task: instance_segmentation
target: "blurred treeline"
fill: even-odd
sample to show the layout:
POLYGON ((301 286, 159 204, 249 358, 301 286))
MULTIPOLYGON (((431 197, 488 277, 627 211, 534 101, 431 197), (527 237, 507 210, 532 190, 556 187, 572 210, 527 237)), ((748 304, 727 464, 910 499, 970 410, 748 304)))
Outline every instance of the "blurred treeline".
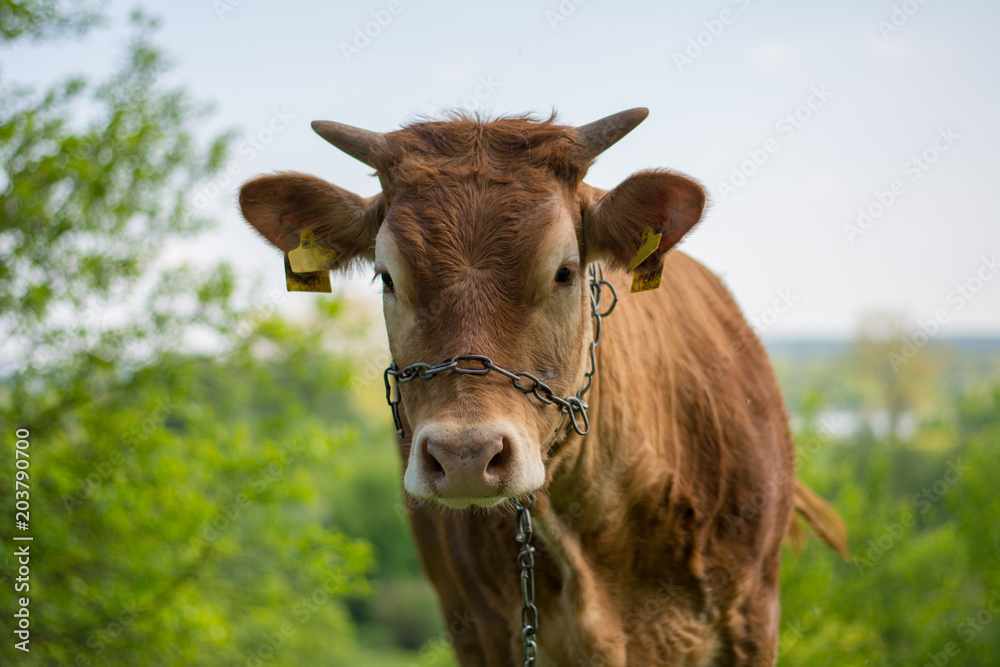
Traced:
MULTIPOLYGON (((780 665, 995 665, 1000 652, 1000 496, 997 492, 1000 466, 1000 341, 984 344, 939 342, 918 353, 926 374, 920 386, 910 386, 922 407, 909 403, 904 414, 914 424, 903 433, 890 430, 877 434, 864 416, 890 414, 892 407, 885 392, 867 389, 888 381, 880 376, 885 350, 872 357, 872 341, 863 335, 851 345, 823 346, 809 354, 782 345, 771 351, 790 404, 799 407, 796 436, 799 476, 835 506, 848 527, 853 562, 846 563, 814 541, 797 558, 786 548, 782 580, 782 632, 780 665), (855 432, 838 436, 843 419, 858 420, 855 432)), ((881 341, 879 346, 897 351, 906 337, 881 341)))
MULTIPOLYGON (((228 267, 167 266, 157 261, 165 244, 207 228, 185 205, 192 185, 224 165, 228 136, 202 147, 192 136, 202 109, 182 91, 162 89, 163 58, 151 41, 156 22, 138 14, 121 72, 105 83, 74 80, 40 91, 1 89, 0 150, 5 165, 0 190, 0 496, 3 500, 0 627, 4 665, 454 665, 431 590, 422 577, 403 515, 398 454, 375 368, 383 359, 363 341, 375 323, 360 323, 340 297, 299 296, 316 304, 310 316, 293 321, 275 315, 280 296, 240 289, 228 267), (30 430, 31 653, 14 650, 13 432, 30 430)), ((785 558, 781 665, 993 665, 1000 647, 1000 564, 999 499, 1000 382, 997 349, 928 344, 894 368, 889 355, 905 343, 906 331, 883 320, 863 325, 856 343, 815 349, 777 345, 772 353, 797 424, 802 477, 837 507, 849 527, 855 562, 846 564, 816 542, 785 558), (836 427, 834 409, 861 417, 849 435, 836 427), (868 428, 865 415, 885 414, 887 428, 868 428)), ((101 14, 90 5, 0 1, 1 44, 68 37, 96 28, 101 14)))

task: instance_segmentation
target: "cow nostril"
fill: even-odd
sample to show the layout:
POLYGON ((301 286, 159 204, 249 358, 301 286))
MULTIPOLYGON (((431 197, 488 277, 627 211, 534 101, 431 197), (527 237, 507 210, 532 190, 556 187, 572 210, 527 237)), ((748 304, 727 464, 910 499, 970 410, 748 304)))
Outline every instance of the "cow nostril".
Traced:
POLYGON ((510 457, 509 453, 511 449, 506 441, 502 441, 500 450, 490 459, 486 469, 487 473, 496 474, 503 470, 507 465, 510 457))
POLYGON ((442 479, 446 476, 443 466, 438 458, 432 450, 436 447, 431 443, 422 451, 422 455, 426 472, 433 478, 442 479))

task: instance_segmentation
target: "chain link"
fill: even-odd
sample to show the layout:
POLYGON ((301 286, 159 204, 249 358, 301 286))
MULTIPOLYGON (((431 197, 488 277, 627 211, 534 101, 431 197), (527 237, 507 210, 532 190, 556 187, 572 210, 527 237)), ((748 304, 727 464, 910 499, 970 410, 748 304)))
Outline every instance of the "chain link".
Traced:
POLYGON ((521 568, 520 581, 522 604, 521 620, 524 655, 524 667, 535 667, 537 646, 535 637, 538 629, 538 611, 534 603, 534 579, 533 572, 535 548, 530 544, 533 532, 530 510, 534 507, 535 497, 532 492, 526 506, 513 501, 516 512, 516 540, 521 546, 517 559, 521 568))
MULTIPOLYGON (((401 439, 405 436, 398 407, 401 399, 400 385, 418 379, 427 381, 445 372, 474 375, 484 375, 495 372, 509 379, 515 389, 525 394, 530 394, 545 405, 557 405, 563 413, 569 416, 569 427, 583 437, 590 431, 588 405, 583 399, 592 386, 597 370, 596 349, 602 334, 602 319, 612 313, 618 301, 618 294, 613 285, 604 278, 603 267, 598 263, 589 267, 589 294, 592 316, 595 322, 593 339, 589 345, 589 366, 580 389, 572 396, 563 398, 556 396, 551 388, 536 376, 528 372, 513 372, 498 366, 486 355, 461 354, 436 365, 418 362, 401 369, 393 362, 384 372, 386 400, 391 410, 397 435, 401 439), (605 287, 610 291, 611 304, 603 308, 603 291, 605 287)), ((520 582, 522 601, 522 632, 525 667, 535 667, 537 650, 538 611, 534 603, 534 579, 533 572, 535 548, 530 544, 533 532, 530 513, 536 499, 532 492, 526 506, 512 500, 516 511, 516 540, 521 546, 517 559, 521 569, 520 582)))

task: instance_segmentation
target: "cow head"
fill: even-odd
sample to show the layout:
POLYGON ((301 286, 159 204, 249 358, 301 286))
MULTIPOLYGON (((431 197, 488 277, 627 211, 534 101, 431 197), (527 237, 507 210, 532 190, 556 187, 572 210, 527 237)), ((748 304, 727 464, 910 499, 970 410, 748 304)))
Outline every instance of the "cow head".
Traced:
MULTIPOLYGON (((577 128, 522 117, 486 121, 458 116, 445 121, 418 123, 384 135, 330 122, 315 122, 312 127, 329 142, 376 169, 383 191, 366 199, 312 176, 287 172, 261 177, 244 184, 239 201, 246 219, 270 242, 287 254, 299 245, 300 233, 311 230, 319 245, 336 251, 340 269, 355 261, 372 264, 383 289, 383 307, 392 358, 401 368, 417 362, 437 364, 459 354, 484 354, 504 369, 533 373, 559 396, 573 396, 583 379, 592 329, 586 268, 597 260, 612 270, 623 268, 638 249, 646 226, 663 234, 661 244, 644 263, 653 267, 699 220, 706 200, 702 187, 682 175, 665 171, 641 171, 608 192, 588 186, 582 180, 596 156, 638 125, 648 113, 635 108, 577 128)), ((537 490, 546 483, 550 447, 565 434, 566 415, 512 388, 510 380, 498 374, 479 375, 444 373, 429 381, 413 381, 399 387, 407 435, 401 443, 405 464, 404 486, 410 494, 456 507, 487 506, 537 490)))

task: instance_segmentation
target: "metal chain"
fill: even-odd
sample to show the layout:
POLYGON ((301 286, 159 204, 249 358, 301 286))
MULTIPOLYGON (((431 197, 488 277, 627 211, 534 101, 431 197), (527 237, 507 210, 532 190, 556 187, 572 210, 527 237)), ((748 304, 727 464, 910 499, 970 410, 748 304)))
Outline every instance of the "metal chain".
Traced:
POLYGON ((423 362, 416 362, 400 370, 394 362, 384 371, 386 400, 391 410, 398 438, 402 439, 404 435, 399 409, 401 395, 397 385, 394 399, 391 376, 399 385, 418 379, 427 381, 445 372, 453 371, 459 374, 482 375, 495 372, 511 380, 513 387, 525 394, 531 394, 543 403, 557 405, 561 412, 569 416, 569 426, 581 436, 587 435, 590 429, 589 418, 587 414, 588 404, 582 399, 590 389, 597 369, 596 348, 601 338, 602 318, 609 316, 618 302, 617 292, 612 284, 604 279, 603 267, 599 264, 589 268, 589 283, 591 314, 595 321, 594 337, 589 346, 589 369, 584 375, 584 381, 576 395, 563 398, 556 396, 551 388, 536 376, 528 372, 513 372, 496 365, 487 355, 461 354, 433 366, 423 362), (607 309, 602 311, 603 287, 609 288, 612 300, 607 309), (472 362, 473 366, 461 366, 463 362, 472 362))
POLYGON ((521 568, 520 581, 522 604, 521 618, 524 655, 524 667, 535 667, 537 646, 535 637, 538 629, 538 611, 534 603, 534 579, 533 572, 535 548, 530 544, 533 532, 530 511, 534 507, 535 497, 532 492, 526 506, 513 501, 516 512, 516 540, 522 546, 517 558, 521 568))
MULTIPOLYGON (((434 366, 419 361, 400 370, 394 362, 384 372, 386 400, 391 410, 397 435, 401 439, 405 436, 399 412, 401 397, 399 385, 418 379, 428 381, 440 374, 452 371, 459 374, 480 375, 496 372, 510 380, 515 389, 525 394, 531 394, 545 405, 556 404, 563 413, 569 416, 569 426, 582 437, 588 434, 591 427, 587 413, 588 405, 583 399, 591 387, 597 371, 596 350, 601 338, 603 318, 611 314, 618 301, 618 294, 613 285, 604 278, 603 267, 599 264, 589 267, 589 294, 592 316, 595 322, 594 336, 589 346, 589 367, 581 387, 574 396, 563 398, 556 396, 550 387, 533 374, 526 372, 512 372, 494 364, 486 355, 460 354, 434 366), (603 287, 610 291, 611 303, 602 311, 603 287), (394 398, 391 377, 397 382, 394 398)), ((522 632, 525 667, 535 667, 537 650, 538 611, 534 603, 534 547, 530 544, 533 532, 530 511, 534 508, 535 496, 532 492, 526 506, 512 500, 516 511, 516 540, 521 546, 517 559, 521 569, 520 580, 522 603, 522 632)))
POLYGON ((577 397, 581 399, 590 389, 597 370, 596 349, 600 341, 602 330, 602 319, 610 315, 618 303, 618 295, 614 286, 604 278, 603 266, 597 262, 596 267, 592 265, 589 269, 589 292, 591 307, 591 313, 595 323, 594 335, 589 347, 589 369, 584 376, 584 384, 577 393, 577 397), (603 287, 607 287, 611 295, 611 304, 602 312, 603 287))

